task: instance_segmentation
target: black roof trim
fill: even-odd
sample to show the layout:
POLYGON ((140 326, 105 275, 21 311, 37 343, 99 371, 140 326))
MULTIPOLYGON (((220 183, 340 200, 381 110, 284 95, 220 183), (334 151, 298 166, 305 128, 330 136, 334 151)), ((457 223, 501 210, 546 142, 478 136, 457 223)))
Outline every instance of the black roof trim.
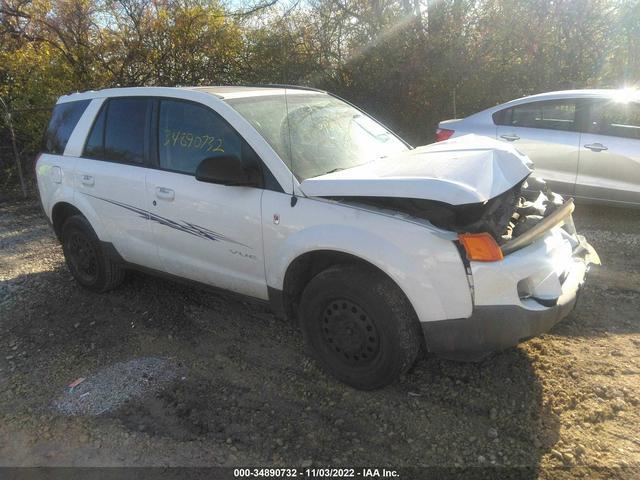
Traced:
POLYGON ((311 87, 296 85, 282 84, 273 83, 269 84, 248 84, 228 85, 231 86, 245 87, 258 88, 283 88, 299 90, 304 90, 313 91, 321 93, 329 93, 327 91, 311 87))

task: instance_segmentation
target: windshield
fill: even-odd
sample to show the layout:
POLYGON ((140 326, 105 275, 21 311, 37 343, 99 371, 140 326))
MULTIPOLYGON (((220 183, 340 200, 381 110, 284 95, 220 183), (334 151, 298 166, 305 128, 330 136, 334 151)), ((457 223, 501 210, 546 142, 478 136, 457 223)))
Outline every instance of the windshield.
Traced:
POLYGON ((227 99, 227 103, 249 121, 286 163, 299 181, 331 172, 355 167, 392 154, 410 149, 400 139, 380 124, 350 105, 330 95, 311 92, 303 92, 299 91, 287 92, 287 98, 283 95, 274 95, 227 99))

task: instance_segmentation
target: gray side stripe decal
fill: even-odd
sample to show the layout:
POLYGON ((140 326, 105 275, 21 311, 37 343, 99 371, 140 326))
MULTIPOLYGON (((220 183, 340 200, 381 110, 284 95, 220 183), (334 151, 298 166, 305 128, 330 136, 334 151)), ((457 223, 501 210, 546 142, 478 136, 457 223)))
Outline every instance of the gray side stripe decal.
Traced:
POLYGON ((140 217, 198 237, 214 241, 223 241, 246 247, 252 249, 249 246, 237 241, 230 239, 223 235, 200 226, 184 221, 174 221, 145 210, 120 202, 103 198, 83 192, 83 194, 126 209, 138 214, 140 217))

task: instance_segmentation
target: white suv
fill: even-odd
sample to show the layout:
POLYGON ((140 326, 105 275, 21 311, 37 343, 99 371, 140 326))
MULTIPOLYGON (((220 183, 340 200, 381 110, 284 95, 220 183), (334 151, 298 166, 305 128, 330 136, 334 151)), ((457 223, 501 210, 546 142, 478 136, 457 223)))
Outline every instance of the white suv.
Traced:
POLYGON ((307 88, 272 87, 127 88, 77 93, 58 99, 36 167, 42 206, 62 244, 68 267, 81 286, 101 293, 120 284, 127 269, 141 269, 220 288, 268 301, 277 311, 298 322, 312 353, 328 372, 358 389, 383 387, 412 365, 421 349, 452 357, 475 359, 547 330, 571 311, 590 262, 597 262, 597 255, 572 226, 573 204, 550 192, 542 181, 531 181, 527 159, 510 146, 486 138, 471 136, 414 149, 359 109, 327 93, 307 88))

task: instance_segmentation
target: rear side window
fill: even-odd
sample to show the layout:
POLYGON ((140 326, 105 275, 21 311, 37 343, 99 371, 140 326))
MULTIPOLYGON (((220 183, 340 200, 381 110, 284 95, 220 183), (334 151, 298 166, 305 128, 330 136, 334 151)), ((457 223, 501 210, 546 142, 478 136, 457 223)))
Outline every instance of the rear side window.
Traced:
POLYGON ((146 154, 147 133, 150 125, 151 103, 149 99, 141 97, 111 98, 102 108, 96 119, 87 139, 83 155, 87 157, 123 163, 144 163, 146 154))
POLYGON ((640 139, 640 103, 634 102, 623 103, 625 102, 604 101, 596 103, 591 107, 589 129, 591 133, 636 139, 640 139))
POLYGON ((83 100, 56 104, 53 110, 52 116, 46 131, 44 139, 43 152, 48 153, 62 155, 66 147, 68 141, 80 118, 89 104, 91 100, 83 100))
POLYGON ((555 100, 547 101, 533 102, 516 106, 497 112, 493 116, 494 122, 499 125, 519 127, 549 129, 556 130, 573 131, 577 131, 576 116, 576 102, 573 100, 555 100))
POLYGON ((176 100, 161 100, 159 114, 158 150, 160 167, 164 169, 183 173, 194 174, 201 161, 207 158, 225 155, 235 155, 243 161, 249 161, 248 157, 243 160, 243 138, 224 120, 209 108, 188 102, 176 100))

